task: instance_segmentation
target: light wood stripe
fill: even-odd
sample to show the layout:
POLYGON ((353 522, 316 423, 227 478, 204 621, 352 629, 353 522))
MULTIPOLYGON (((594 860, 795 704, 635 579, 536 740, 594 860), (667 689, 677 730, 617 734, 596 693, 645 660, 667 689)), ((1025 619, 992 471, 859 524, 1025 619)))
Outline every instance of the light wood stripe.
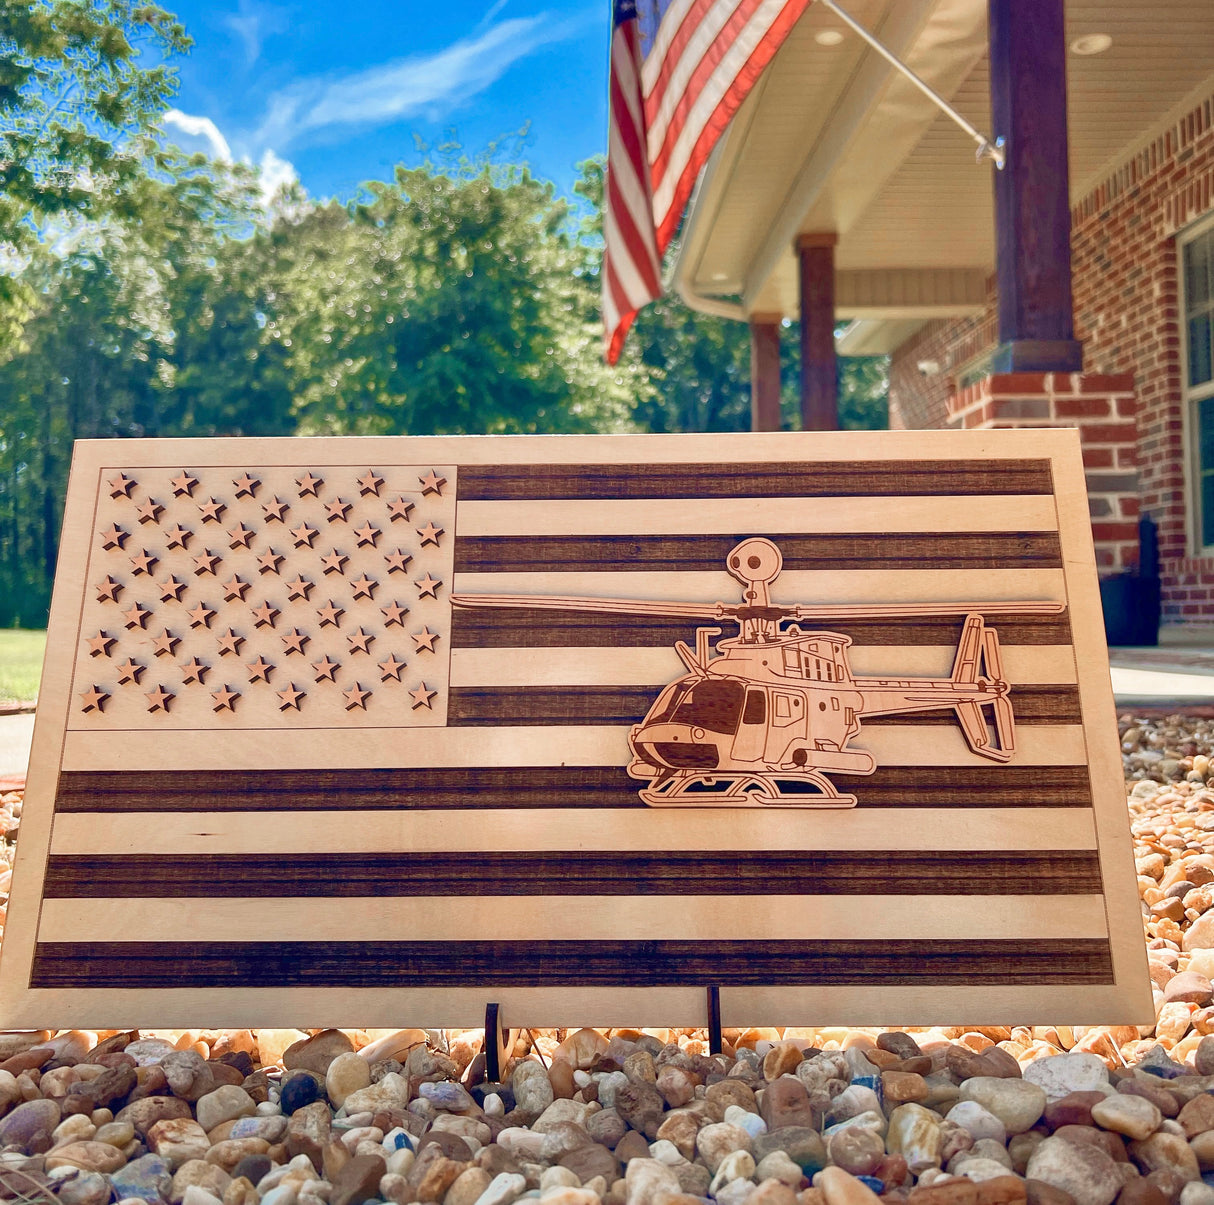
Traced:
MULTIPOLYGON (((640 685, 659 688, 685 674, 686 668, 671 647, 635 648, 588 647, 546 648, 540 656, 528 648, 458 648, 451 651, 451 687, 482 686, 518 687, 548 685, 640 685)), ((853 647, 847 651, 851 669, 857 676, 949 676, 956 656, 956 645, 853 647)), ((1072 684, 1077 680, 1073 652, 1067 645, 1003 646, 1001 650, 1005 675, 1011 683, 1072 684)))
POLYGON ((1093 816, 1088 808, 892 808, 767 812, 759 810, 635 808, 486 809, 479 812, 473 825, 456 811, 316 811, 305 814, 279 811, 80 813, 57 813, 51 850, 54 856, 100 854, 320 854, 352 846, 387 851, 437 852, 449 849, 545 851, 598 848, 603 831, 612 831, 614 849, 635 852, 658 848, 764 850, 776 848, 832 850, 894 850, 904 848, 910 831, 921 848, 958 852, 994 848, 1086 851, 1095 847, 1093 816))
MULTIPOLYGON (((629 759, 627 743, 628 727, 584 726, 567 727, 509 726, 480 728, 474 742, 460 729, 405 730, 356 727, 342 732, 340 743, 328 745, 323 756, 318 753, 315 733, 303 728, 275 732, 271 741, 260 732, 238 731, 203 745, 190 732, 164 731, 89 732, 69 731, 64 739, 63 769, 122 769, 169 764, 199 770, 302 768, 333 769, 356 768, 514 766, 561 764, 573 766, 625 765, 629 759)), ((866 726, 848 747, 871 751, 880 767, 917 766, 970 766, 977 760, 958 731, 942 725, 930 743, 924 741, 921 727, 891 724, 866 726)), ((1084 763, 1083 731, 1079 725, 1025 726, 1018 734, 1014 765, 1066 766, 1084 763)))
POLYGON ((1057 525, 1053 499, 1048 495, 900 497, 894 498, 838 497, 800 498, 766 498, 757 496, 714 499, 707 508, 703 498, 638 499, 634 496, 587 500, 548 500, 539 508, 532 502, 459 500, 459 533, 462 537, 534 535, 544 536, 597 535, 633 536, 646 530, 684 536, 709 532, 761 531, 772 538, 788 533, 1005 532, 1013 515, 1017 531, 1054 531, 1057 525))
POLYGON ((412 941, 457 942, 461 936, 501 942, 609 941, 626 932, 639 941, 824 941, 828 940, 887 941, 1082 939, 1106 937, 1102 896, 1098 895, 975 897, 939 895, 911 896, 688 896, 663 898, 659 907, 651 897, 571 896, 542 897, 363 897, 334 902, 319 898, 185 898, 148 901, 113 899, 47 899, 43 906, 37 940, 79 944, 115 942, 222 943, 240 934, 242 941, 322 943, 339 934, 342 942, 373 942, 392 932, 412 941))

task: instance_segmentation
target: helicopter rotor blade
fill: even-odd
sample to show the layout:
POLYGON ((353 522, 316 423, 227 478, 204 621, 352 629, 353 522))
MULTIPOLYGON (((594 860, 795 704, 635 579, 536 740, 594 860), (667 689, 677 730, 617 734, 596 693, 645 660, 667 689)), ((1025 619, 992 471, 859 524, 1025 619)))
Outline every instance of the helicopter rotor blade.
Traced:
POLYGON ((459 607, 503 607, 639 615, 718 619, 724 618, 737 608, 735 604, 647 601, 578 597, 564 597, 513 595, 452 594, 451 603, 459 607))
POLYGON ((969 614, 1028 615, 1061 614, 1066 608, 1066 603, 1041 600, 1007 602, 1001 601, 946 603, 833 604, 801 605, 782 608, 790 618, 832 621, 856 620, 870 618, 923 618, 964 616, 969 614))

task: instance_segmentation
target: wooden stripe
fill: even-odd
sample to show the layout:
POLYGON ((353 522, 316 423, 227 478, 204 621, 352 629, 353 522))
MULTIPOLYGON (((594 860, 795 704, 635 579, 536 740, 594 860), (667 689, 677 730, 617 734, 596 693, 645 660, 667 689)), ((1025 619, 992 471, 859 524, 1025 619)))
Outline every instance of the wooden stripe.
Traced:
MULTIPOLYGON (((453 608, 451 641, 453 648, 605 647, 616 648, 672 646, 676 640, 693 640, 696 623, 685 619, 537 610, 531 608, 453 608)), ((962 618, 936 617, 894 624, 886 620, 851 620, 831 623, 831 629, 850 636, 857 645, 884 647, 950 645, 955 649, 963 624, 962 618)), ((1068 646, 1072 640, 1069 613, 1052 616, 1001 616, 994 610, 984 614, 985 621, 999 632, 1001 645, 1068 646)))
MULTIPOLYGON (((1057 569, 1063 564, 1056 532, 967 532, 908 534, 900 533, 785 535, 779 541, 786 571, 911 570, 988 570, 1010 568, 1057 569)), ((733 547, 753 533, 743 530, 730 535, 504 536, 457 536, 454 552, 455 573, 581 572, 591 565, 596 572, 710 572, 721 568, 733 547)))
POLYGON ((1104 984, 1112 982, 1112 962, 1108 939, 1016 941, 823 941, 811 945, 798 941, 737 942, 655 941, 412 942, 408 941, 338 942, 38 942, 29 979, 32 988, 68 988, 261 987, 500 986, 539 984, 546 986, 719 984, 724 985, 849 985, 1104 984))
POLYGON ((776 849, 866 852, 907 848, 906 833, 913 830, 917 849, 953 852, 964 857, 976 850, 1015 848, 1036 851, 1089 851, 1096 847, 1093 811, 1083 807, 898 807, 896 799, 887 807, 803 810, 599 808, 499 808, 478 810, 473 826, 459 809, 314 810, 309 812, 256 811, 60 812, 55 815, 52 855, 328 854, 369 848, 381 852, 474 851, 557 851, 601 848, 603 831, 613 832, 612 849, 637 852, 666 849, 713 852, 722 849, 766 852, 776 849))
POLYGON ((605 535, 634 536, 637 531, 654 531, 669 535, 691 535, 714 531, 759 530, 782 544, 787 533, 875 533, 1007 531, 1012 514, 1019 530, 1056 531, 1057 519, 1053 497, 1044 495, 903 497, 892 503, 888 498, 825 497, 815 499, 746 497, 718 499, 708 508, 702 498, 680 497, 665 499, 614 498, 610 500, 550 500, 537 507, 534 502, 482 502, 459 499, 459 531, 460 537, 605 535))
MULTIPOLYGON (((652 687, 585 686, 563 687, 463 687, 451 689, 448 704, 448 722, 451 726, 636 724, 643 720, 656 698, 652 687)), ((1017 723, 1080 723, 1081 717, 1077 687, 1064 685, 1016 686, 1011 697, 1017 723)), ((892 723, 921 726, 957 723, 952 710, 902 715, 887 720, 861 718, 864 728, 892 723)))
POLYGON ((658 908, 652 896, 586 895, 531 896, 349 897, 337 903, 328 897, 204 896, 156 899, 64 898, 43 900, 38 926, 38 940, 73 942, 182 942, 231 940, 293 942, 334 936, 346 941, 376 941, 393 934, 414 941, 482 940, 507 942, 615 940, 628 935, 632 940, 739 941, 797 940, 808 942, 849 938, 932 941, 942 940, 1077 939, 1108 937, 1104 900, 1100 895, 971 896, 955 895, 760 895, 664 896, 658 908))
MULTIPOLYGON (((232 771, 68 771, 60 775, 55 812, 80 814, 236 811, 335 811, 381 809, 492 809, 645 808, 636 794, 640 784, 618 766, 564 766, 480 768, 232 771)), ((860 795, 863 807, 944 808, 1089 808, 1092 802, 1087 768, 1081 765, 1057 765, 1045 772, 1039 767, 989 764, 948 767, 879 767, 870 777, 846 779, 860 795)))
POLYGON ((761 852, 735 851, 570 852, 367 852, 324 855, 295 854, 51 856, 44 883, 44 898, 304 897, 638 895, 850 895, 872 892, 891 895, 1053 895, 1101 893, 1101 880, 1096 851, 976 851, 959 861, 954 853, 938 851, 761 852))
POLYGON ((798 498, 825 497, 1051 494, 1052 490, 1050 463, 1047 459, 979 459, 967 460, 916 460, 856 461, 850 464, 768 462, 604 465, 560 464, 460 465, 460 502, 548 499, 681 498, 729 498, 762 496, 798 498))

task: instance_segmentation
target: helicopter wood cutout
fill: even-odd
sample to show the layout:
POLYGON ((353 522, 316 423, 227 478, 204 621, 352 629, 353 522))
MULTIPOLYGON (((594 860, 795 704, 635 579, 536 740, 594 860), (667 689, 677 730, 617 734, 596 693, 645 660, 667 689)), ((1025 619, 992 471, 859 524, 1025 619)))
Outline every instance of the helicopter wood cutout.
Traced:
POLYGON ((727 557, 727 571, 745 586, 742 603, 695 603, 506 595, 452 595, 452 604, 464 607, 518 607, 737 620, 740 635, 717 642, 713 657, 709 643, 720 627, 698 627, 694 651, 684 640, 674 646, 688 673, 663 688, 643 721, 631 729, 629 776, 649 782, 638 794, 650 806, 746 806, 853 807, 857 796, 838 791, 828 774, 870 775, 877 766, 870 752, 847 748, 866 718, 953 709, 968 746, 977 755, 1002 764, 1015 753, 1015 720, 1008 681, 1004 678, 997 630, 985 624, 981 610, 997 608, 1001 614, 1059 613, 1065 604, 1044 601, 952 604, 788 605, 771 602, 769 587, 782 570, 783 556, 774 541, 756 536, 739 543, 727 557), (946 678, 856 678, 850 670, 847 651, 852 638, 839 632, 803 629, 796 620, 826 621, 870 617, 905 618, 954 615, 965 616, 951 675, 946 678))

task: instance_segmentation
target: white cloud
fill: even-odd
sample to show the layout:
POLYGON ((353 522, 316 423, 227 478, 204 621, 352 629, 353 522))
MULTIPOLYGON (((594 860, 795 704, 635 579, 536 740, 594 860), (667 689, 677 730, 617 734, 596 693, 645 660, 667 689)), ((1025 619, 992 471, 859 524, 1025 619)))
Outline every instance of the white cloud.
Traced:
POLYGON ((255 0, 239 0, 238 12, 223 15, 220 22, 233 34, 243 47, 247 66, 252 66, 260 56, 262 45, 268 36, 286 31, 289 27, 288 10, 273 4, 259 3, 255 0))
POLYGON ((573 38, 588 26, 586 17, 560 21, 544 13, 502 21, 431 54, 405 57, 344 76, 306 79, 296 82, 271 98, 256 140, 261 145, 285 146, 306 132, 342 126, 388 124, 417 114, 450 109, 489 87, 514 64, 543 46, 573 38))
POLYGON ((209 118, 187 114, 174 108, 168 110, 163 116, 162 121, 190 137, 202 139, 206 144, 211 157, 226 162, 232 162, 232 156, 229 144, 214 122, 209 118))
POLYGON ((263 206, 268 206, 281 187, 298 182, 298 174, 293 164, 277 155, 273 149, 266 148, 259 161, 261 194, 263 206))

